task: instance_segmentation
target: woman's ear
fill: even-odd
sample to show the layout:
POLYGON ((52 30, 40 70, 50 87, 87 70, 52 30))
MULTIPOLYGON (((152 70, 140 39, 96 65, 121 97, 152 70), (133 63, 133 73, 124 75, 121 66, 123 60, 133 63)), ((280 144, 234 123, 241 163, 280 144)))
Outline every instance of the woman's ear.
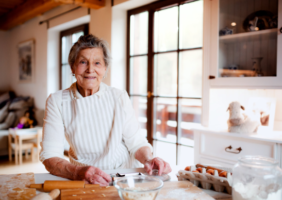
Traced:
POLYGON ((245 110, 244 106, 241 105, 241 109, 244 110, 245 110))

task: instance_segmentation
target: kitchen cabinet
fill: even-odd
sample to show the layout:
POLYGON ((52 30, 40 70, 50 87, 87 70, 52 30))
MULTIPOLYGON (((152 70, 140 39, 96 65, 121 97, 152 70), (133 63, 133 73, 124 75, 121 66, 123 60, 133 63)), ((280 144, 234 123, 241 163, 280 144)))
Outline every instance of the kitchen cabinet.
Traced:
POLYGON ((205 129, 194 129, 194 139, 195 143, 194 148, 194 163, 208 164, 219 165, 226 167, 233 167, 238 161, 241 156, 250 155, 260 155, 266 157, 270 157, 275 159, 279 162, 279 166, 282 167, 282 133, 280 137, 279 134, 271 136, 253 135, 251 136, 234 133, 222 132, 205 129))
POLYGON ((205 0, 204 4, 205 15, 204 18, 204 70, 209 73, 204 75, 204 82, 207 82, 211 88, 275 88, 282 88, 282 0, 205 0))

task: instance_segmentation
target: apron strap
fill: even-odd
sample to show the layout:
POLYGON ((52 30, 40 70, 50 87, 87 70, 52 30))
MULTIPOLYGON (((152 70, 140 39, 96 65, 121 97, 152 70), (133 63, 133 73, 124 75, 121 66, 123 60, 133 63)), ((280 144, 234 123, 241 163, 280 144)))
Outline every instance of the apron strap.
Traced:
POLYGON ((62 95, 61 110, 63 123, 65 124, 64 117, 63 106, 63 102, 66 101, 70 101, 72 100, 71 95, 71 91, 69 88, 62 91, 62 95))

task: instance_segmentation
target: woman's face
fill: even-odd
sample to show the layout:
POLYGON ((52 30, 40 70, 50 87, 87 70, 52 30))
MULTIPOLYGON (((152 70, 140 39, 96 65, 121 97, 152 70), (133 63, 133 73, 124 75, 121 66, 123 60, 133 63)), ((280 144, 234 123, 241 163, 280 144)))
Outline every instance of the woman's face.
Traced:
POLYGON ((78 86, 82 88, 84 90, 91 90, 95 93, 99 90, 99 86, 106 72, 106 66, 104 60, 103 52, 101 48, 86 48, 88 49, 81 50, 76 60, 75 65, 72 70, 76 77, 78 86))

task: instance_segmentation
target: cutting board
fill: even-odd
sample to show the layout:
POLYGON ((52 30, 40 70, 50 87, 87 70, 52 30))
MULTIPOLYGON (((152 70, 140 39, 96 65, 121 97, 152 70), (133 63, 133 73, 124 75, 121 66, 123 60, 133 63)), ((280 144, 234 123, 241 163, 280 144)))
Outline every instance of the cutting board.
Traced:
MULTIPOLYGON (((174 182, 165 182, 163 187, 160 191, 158 195, 157 200, 188 200, 186 199, 193 200, 215 200, 200 189, 188 181, 176 181, 174 182)), ((117 190, 113 185, 109 187, 101 187, 93 189, 69 189, 61 190, 61 200, 75 200, 73 199, 86 200, 94 199, 101 200, 120 200, 117 190)))
POLYGON ((22 174, 1 175, 0 176, 0 199, 3 200, 28 200, 32 198, 32 197, 36 195, 36 189, 30 189, 29 186, 30 184, 35 183, 34 174, 35 173, 24 173, 22 174))

